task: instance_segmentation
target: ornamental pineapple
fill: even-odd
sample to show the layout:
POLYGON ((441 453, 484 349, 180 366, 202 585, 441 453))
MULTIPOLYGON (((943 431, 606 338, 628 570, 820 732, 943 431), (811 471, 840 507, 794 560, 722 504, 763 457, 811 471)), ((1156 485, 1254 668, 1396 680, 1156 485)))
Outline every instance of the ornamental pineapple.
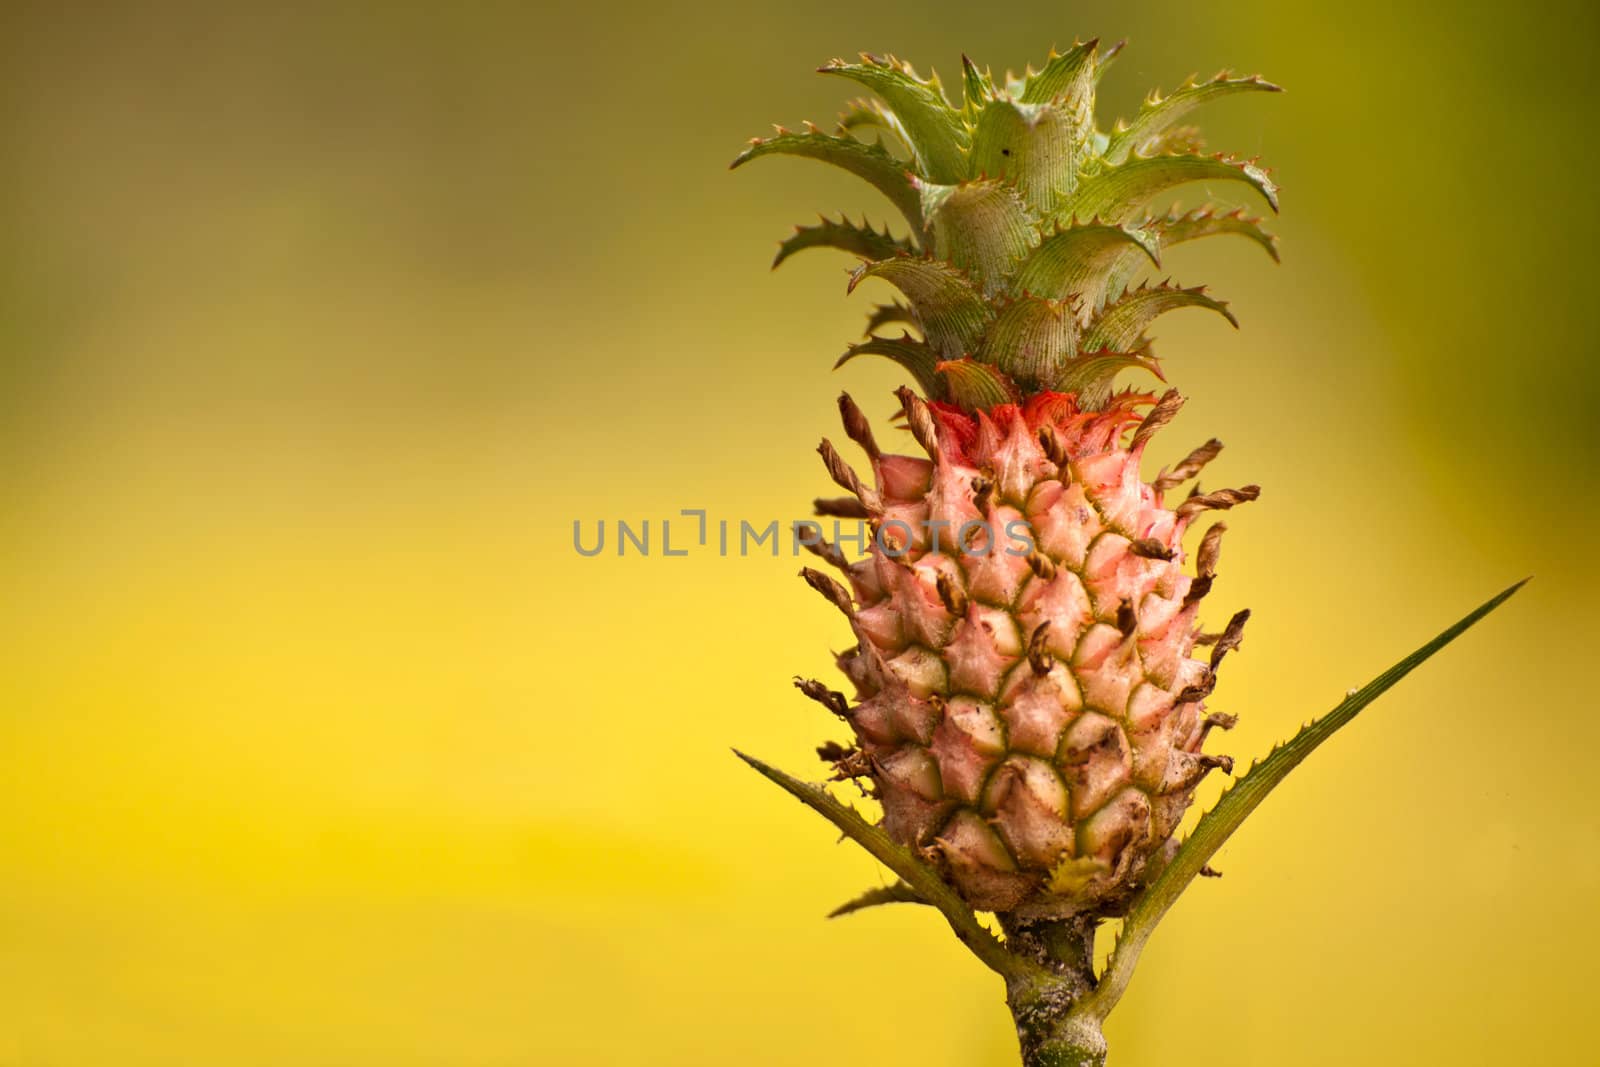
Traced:
POLYGON ((997 81, 965 59, 961 106, 899 60, 869 56, 820 68, 862 84, 878 97, 851 103, 833 134, 812 126, 753 141, 733 165, 776 153, 816 158, 852 171, 883 192, 909 223, 905 237, 842 218, 799 229, 782 243, 775 264, 808 247, 833 247, 860 257, 848 287, 882 278, 904 298, 871 311, 867 337, 838 361, 879 354, 900 363, 921 391, 899 390, 900 415, 923 455, 884 453, 855 402, 840 397, 845 430, 871 463, 869 483, 825 439, 820 450, 830 475, 850 496, 818 501, 818 514, 868 522, 873 540, 858 563, 818 537, 807 538, 845 582, 808 567, 802 575, 846 615, 857 643, 838 660, 855 691, 853 700, 813 679, 796 684, 848 723, 855 740, 819 749, 839 778, 862 781, 881 803, 883 830, 934 866, 973 909, 998 911, 1006 923, 1118 915, 1171 854, 1173 834, 1203 776, 1232 762, 1202 750, 1212 730, 1233 720, 1205 709, 1222 658, 1240 643, 1246 611, 1212 634, 1201 631, 1198 613, 1215 575, 1223 523, 1209 525, 1187 571, 1183 535, 1207 514, 1256 498, 1257 487, 1181 493, 1221 447, 1212 439, 1147 482, 1139 470, 1147 443, 1180 409, 1180 396, 1116 388, 1122 371, 1162 374, 1146 331, 1160 313, 1190 306, 1233 315, 1203 289, 1134 280, 1172 244, 1216 234, 1244 235, 1276 258, 1275 239, 1240 210, 1150 210, 1150 203, 1183 183, 1232 181, 1250 187, 1276 211, 1277 187, 1255 163, 1201 153, 1197 132, 1181 122, 1197 104, 1225 95, 1277 89, 1258 77, 1215 76, 1148 99, 1136 117, 1102 133, 1093 122, 1095 84, 1115 53, 1091 41, 1050 57, 1041 70, 997 81))

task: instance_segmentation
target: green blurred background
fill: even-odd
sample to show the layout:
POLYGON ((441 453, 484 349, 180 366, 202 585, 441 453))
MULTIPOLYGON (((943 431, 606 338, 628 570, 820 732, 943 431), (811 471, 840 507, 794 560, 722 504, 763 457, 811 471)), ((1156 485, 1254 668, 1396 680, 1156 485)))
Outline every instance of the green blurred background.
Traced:
POLYGON ((1105 121, 1193 71, 1260 70, 1290 92, 1223 103, 1203 117, 1213 146, 1266 157, 1283 185, 1283 266, 1226 240, 1173 251, 1166 266, 1230 299, 1244 330, 1188 314, 1160 324, 1170 377, 1193 398, 1165 445, 1175 455, 1215 432, 1230 444, 1211 480, 1263 484, 1263 501, 1232 518, 1216 613, 1250 605, 1256 617, 1214 703, 1243 717, 1227 750, 1255 755, 1496 590, 1530 572, 1534 585, 1363 717, 1271 800, 1165 923, 1110 1031, 1116 1064, 1590 1064, 1600 837, 1594 803, 1597 387, 1593 300, 1596 12, 1592 5, 1421 5, 1361 1, 1332 5, 830 3, 806 5, 6 5, 0 20, 0 434, 7 482, 0 514, 0 1067, 220 1064, 1011 1064, 1015 1046, 997 986, 931 915, 905 907, 824 923, 827 908, 884 877, 868 859, 732 760, 731 743, 806 773, 833 726, 787 679, 826 672, 843 628, 782 559, 577 557, 571 521, 659 519, 691 506, 734 519, 796 518, 825 482, 812 450, 844 385, 884 418, 897 377, 886 364, 828 373, 867 303, 843 294, 845 260, 820 251, 768 274, 773 241, 819 208, 889 214, 868 189, 810 162, 778 160, 729 175, 727 160, 770 121, 829 120, 850 86, 809 72, 831 56, 889 50, 953 76, 961 53, 1015 68, 1080 35, 1133 40, 1105 82, 1105 121))

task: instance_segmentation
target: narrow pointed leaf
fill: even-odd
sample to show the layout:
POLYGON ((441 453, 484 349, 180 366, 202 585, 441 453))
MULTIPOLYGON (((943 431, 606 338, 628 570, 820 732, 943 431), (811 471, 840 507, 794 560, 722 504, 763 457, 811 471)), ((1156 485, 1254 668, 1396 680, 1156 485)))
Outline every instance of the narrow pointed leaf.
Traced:
POLYGON ((937 354, 925 343, 906 334, 900 338, 870 337, 866 341, 850 346, 835 364, 835 370, 861 355, 876 355, 888 358, 899 364, 912 374, 924 395, 932 399, 941 399, 944 394, 943 382, 936 369, 940 361, 937 354))
MULTIPOLYGON (((1199 127, 1191 125, 1183 125, 1170 128, 1148 142, 1140 155, 1200 154, 1203 150, 1206 142, 1199 127)), ((1110 141, 1108 137, 1106 147, 1109 147, 1110 141)))
POLYGON ((985 410, 1001 404, 1020 402, 1020 393, 1015 383, 1005 374, 994 366, 971 359, 961 359, 938 363, 936 368, 944 381, 946 394, 949 400, 966 410, 985 410))
POLYGON ((828 918, 836 918, 875 906, 892 903, 904 903, 927 904, 920 894, 906 882, 900 881, 887 886, 875 887, 844 903, 828 913, 828 918))
POLYGON ((1136 369, 1147 371, 1159 379, 1163 378, 1157 360, 1145 352, 1115 352, 1102 350, 1079 356, 1066 364, 1057 378, 1054 389, 1059 392, 1076 394, 1081 406, 1087 410, 1099 409, 1110 396, 1115 377, 1123 370, 1136 369))
POLYGON ((912 311, 908 306, 897 301, 886 304, 876 305, 869 314, 864 336, 870 336, 878 329, 885 325, 896 323, 916 325, 916 320, 912 311))
POLYGON ((888 133, 907 155, 911 154, 910 144, 905 131, 898 118, 880 100, 863 98, 850 101, 839 115, 837 128, 839 133, 852 133, 857 130, 874 129, 888 133))
POLYGON ((1185 183, 1195 181, 1240 181, 1257 190, 1273 209, 1277 211, 1277 188, 1265 171, 1251 163, 1218 156, 1186 155, 1168 155, 1135 159, 1097 172, 1083 179, 1070 203, 1071 211, 1078 217, 1098 216, 1106 221, 1126 222, 1138 215, 1145 204, 1153 197, 1185 183))
MULTIPOLYGON (((1052 53, 1041 71, 1028 73, 1017 97, 1023 105, 1044 105, 1053 125, 1062 127, 1070 150, 1060 162, 1066 166, 1053 174, 1053 186, 1063 199, 1072 195, 1078 183, 1080 171, 1096 141, 1094 106, 1100 66, 1097 54, 1098 40, 1077 44, 1063 54, 1052 53)), ((1059 199, 1051 204, 1052 212, 1061 205, 1059 199)))
POLYGON ((1002 307, 986 334, 979 357, 980 362, 994 365, 1018 383, 1035 388, 1050 388, 1076 350, 1077 321, 1069 305, 1064 301, 1029 295, 1014 299, 1002 307))
POLYGON ((1281 88, 1256 76, 1232 78, 1225 72, 1206 82, 1188 82, 1166 97, 1153 94, 1147 98, 1139 114, 1128 124, 1111 135, 1105 154, 1107 163, 1120 164, 1132 156, 1149 154, 1159 149, 1159 138, 1198 106, 1215 99, 1243 92, 1261 91, 1280 92, 1281 88))
POLYGON ((1098 38, 1085 42, 1077 43, 1065 53, 1052 53, 1040 71, 1032 73, 1023 80, 1020 99, 1023 103, 1048 103, 1054 100, 1087 96, 1091 111, 1098 66, 1097 58, 1098 38))
POLYGON ((1326 716, 1311 723, 1230 786, 1214 808, 1204 815, 1171 861, 1134 902, 1125 920, 1124 928, 1095 992, 1075 1009, 1078 1013, 1103 1020, 1123 994, 1142 950, 1161 918, 1243 821, 1296 766, 1388 689, 1511 597, 1526 582, 1526 578, 1492 598, 1344 700, 1326 716))
MULTIPOLYGON (((1277 237, 1261 227, 1261 219, 1247 216, 1242 208, 1227 213, 1208 205, 1192 212, 1184 213, 1175 209, 1164 217, 1142 224, 1162 249, 1189 241, 1217 234, 1238 234, 1258 244, 1277 262, 1277 237)), ((1118 299, 1144 264, 1144 259, 1137 250, 1123 249, 1106 270, 1101 302, 1109 302, 1118 299)))
POLYGON ((1123 256, 1159 265, 1157 238, 1148 231, 1138 227, 1091 222, 1060 229, 1045 238, 1024 263, 1013 280, 1013 290, 1060 299, 1074 295, 1081 296, 1080 313, 1086 318, 1096 312, 1103 301, 1107 273, 1123 256))
POLYGON ((990 308, 967 275, 947 263, 938 260, 903 256, 861 265, 852 273, 849 287, 852 291, 865 279, 875 277, 884 279, 897 287, 910 301, 926 340, 943 359, 958 359, 975 349, 990 319, 990 308))
POLYGON ((959 114, 945 99, 937 81, 921 78, 906 64, 892 57, 864 56, 859 64, 835 60, 819 68, 820 72, 848 77, 880 96, 898 121, 912 152, 917 171, 926 178, 943 183, 953 183, 966 177, 964 155, 967 139, 959 114))
POLYGON ((1064 108, 1045 104, 1020 103, 1007 98, 997 98, 987 103, 978 115, 972 141, 971 164, 974 176, 1004 179, 1014 185, 1023 199, 1038 217, 1052 217, 1075 186, 1081 151, 1070 116, 1064 108))
POLYGON ((956 892, 946 884, 935 870, 913 856, 911 852, 895 842, 879 827, 867 823, 858 813, 842 804, 820 787, 805 783, 757 759, 735 750, 735 754, 762 775, 817 812, 901 878, 927 902, 940 910, 957 936, 981 961, 1004 977, 1023 980, 1036 980, 1043 976, 1043 969, 1008 951, 999 940, 981 925, 956 892))
POLYGON ((933 253, 940 258, 973 275, 990 295, 999 291, 1004 281, 1033 246, 1036 239, 1033 217, 1014 189, 999 181, 976 181, 953 185, 939 185, 913 180, 922 198, 922 210, 933 239, 933 253))
POLYGON ((800 133, 785 130, 770 138, 754 140, 731 164, 734 169, 759 157, 782 154, 815 159, 840 167, 862 178, 884 193, 907 218, 916 233, 923 228, 919 196, 911 184, 905 164, 891 156, 881 145, 869 145, 849 137, 835 137, 810 128, 808 132, 800 133))
POLYGON ((847 102, 839 114, 837 122, 836 132, 841 133, 849 132, 862 128, 892 129, 898 127, 898 123, 879 100, 867 98, 857 98, 847 102))
POLYGON ((1218 234, 1236 234, 1255 242, 1275 261, 1279 260, 1277 236, 1261 228, 1262 219, 1247 216, 1243 209, 1224 211, 1208 206, 1185 214, 1173 214, 1153 224, 1163 247, 1218 234))
POLYGON ((816 226, 797 226, 793 235, 783 240, 772 264, 774 269, 795 253, 809 248, 828 247, 848 252, 864 259, 873 260, 914 252, 915 248, 907 241, 893 237, 887 230, 877 231, 864 221, 859 225, 844 218, 833 220, 823 217, 816 226))
POLYGON ((1127 46, 1127 39, 1116 41, 1103 52, 1098 54, 1096 76, 1098 80, 1112 64, 1116 58, 1120 56, 1127 46))
POLYGON ((1125 351, 1135 347, 1150 322, 1163 313, 1185 307, 1200 307, 1216 311, 1237 328, 1238 323, 1225 304, 1206 295, 1203 287, 1187 289, 1162 284, 1157 286, 1143 286, 1123 294, 1117 301, 1107 306, 1092 322, 1082 342, 1084 348, 1091 351, 1107 348, 1117 351, 1125 351))
POLYGON ((995 97, 995 88, 988 70, 980 71, 967 55, 962 54, 963 74, 963 110, 969 121, 976 115, 987 102, 995 97))

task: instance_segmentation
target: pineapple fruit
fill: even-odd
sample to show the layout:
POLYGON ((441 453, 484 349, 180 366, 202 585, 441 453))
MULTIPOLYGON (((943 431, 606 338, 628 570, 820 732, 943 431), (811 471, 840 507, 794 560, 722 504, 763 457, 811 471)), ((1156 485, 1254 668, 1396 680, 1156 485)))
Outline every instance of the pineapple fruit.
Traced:
POLYGON ((889 835, 936 864, 972 907, 1026 918, 1116 914, 1166 846, 1204 774, 1231 761, 1201 751, 1211 729, 1231 721, 1204 709, 1223 655, 1239 642, 1244 612, 1217 635, 1198 632, 1198 614, 1213 577, 1223 524, 1211 525, 1187 574, 1182 538, 1205 514, 1255 498, 1255 486, 1170 498, 1218 452, 1214 440, 1148 483, 1139 471, 1147 441, 1181 406, 1179 395, 1113 390, 1121 371, 1160 372, 1145 330, 1161 312, 1190 306, 1230 313, 1201 288, 1130 282, 1171 244, 1214 234, 1243 234, 1275 253, 1275 240, 1242 211, 1147 212, 1152 198, 1193 179, 1238 181, 1276 204, 1276 187, 1255 164, 1196 153, 1194 131, 1177 123, 1201 100, 1277 88, 1257 77, 1218 76, 1151 99, 1136 119, 1103 134, 1092 123, 1095 83, 1111 57, 1091 42, 1050 57, 1042 69, 999 83, 967 62, 963 106, 947 105, 940 86, 890 57, 822 67, 877 91, 884 103, 856 102, 832 135, 813 127, 753 142, 735 164, 775 153, 806 155, 849 167, 889 195, 911 224, 908 238, 841 220, 799 230, 781 246, 778 261, 805 247, 834 246, 863 258, 849 284, 880 277, 905 297, 873 312, 868 334, 893 322, 909 327, 898 336, 872 335, 843 355, 882 354, 904 365, 922 391, 900 390, 901 413, 924 456, 885 454, 850 397, 840 398, 846 431, 871 461, 870 485, 825 440, 822 456, 849 498, 819 502, 822 514, 868 521, 875 531, 867 557, 853 564, 815 537, 824 558, 843 570, 849 589, 815 569, 804 575, 848 616, 857 644, 839 660, 856 693, 851 702, 812 680, 800 685, 850 723, 855 745, 827 749, 839 777, 869 781, 889 835), (856 134, 870 124, 890 143, 865 143, 856 134), (1213 642, 1208 662, 1194 656, 1196 641, 1213 642))
POLYGON ((1173 836, 1203 777, 1234 764, 1205 746, 1233 718, 1206 708, 1224 658, 1240 644, 1248 611, 1207 633, 1199 614, 1215 577, 1224 524, 1209 515, 1257 498, 1257 486, 1202 490, 1195 480, 1222 446, 1211 439, 1147 480, 1140 469, 1147 444, 1181 409, 1181 395, 1115 385, 1123 371, 1162 376, 1147 330, 1159 314, 1193 306, 1234 318, 1205 288, 1137 280, 1173 244, 1224 233, 1245 237, 1277 259, 1275 238, 1244 211, 1151 204, 1189 182, 1233 183, 1277 209, 1277 186, 1254 162, 1205 153, 1187 118, 1196 105, 1225 96, 1278 90, 1260 77, 1222 74, 1149 97, 1135 117, 1102 132, 1094 121, 1096 83, 1117 52, 1091 41, 1051 55, 1041 69, 997 80, 964 58, 960 105, 900 60, 870 56, 820 67, 876 94, 850 104, 831 133, 812 125, 753 141, 733 165, 776 154, 831 162, 869 181, 907 220, 906 234, 827 217, 782 241, 774 266, 805 248, 830 247, 858 257, 848 288, 880 278, 902 297, 870 311, 867 335, 838 361, 874 354, 897 361, 918 388, 900 388, 898 415, 918 454, 885 452, 853 399, 839 398, 844 429, 871 466, 864 479, 827 439, 819 447, 828 473, 849 495, 816 501, 819 515, 870 526, 868 550, 854 563, 810 527, 809 545, 840 577, 807 567, 802 576, 845 615, 856 643, 838 658, 853 697, 808 678, 795 683, 848 725, 853 739, 818 749, 838 781, 856 781, 882 806, 873 826, 825 792, 744 757, 854 838, 903 878, 839 910, 898 900, 937 905, 963 941, 1004 978, 1028 1064, 1102 1064, 1106 1050, 1099 1026, 1119 996, 1149 930, 1237 824, 1293 765, 1387 686, 1510 594, 1508 590, 1258 764, 1180 846, 1173 836), (1100 922, 1125 915, 1124 937, 1101 974, 1094 973, 1094 933, 1100 922), (1004 942, 975 920, 973 912, 995 912, 1004 942))

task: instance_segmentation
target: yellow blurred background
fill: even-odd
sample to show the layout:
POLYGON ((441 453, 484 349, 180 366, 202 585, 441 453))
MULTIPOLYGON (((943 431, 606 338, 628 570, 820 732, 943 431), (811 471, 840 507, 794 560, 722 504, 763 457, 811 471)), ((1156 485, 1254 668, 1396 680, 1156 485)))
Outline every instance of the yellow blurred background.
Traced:
POLYGON ((789 687, 793 673, 825 675, 844 630, 783 557, 578 557, 571 523, 655 520, 700 506, 716 518, 795 519, 826 482, 812 450, 844 385, 883 419, 898 379, 887 364, 828 372, 868 303, 843 294, 845 258, 817 251, 769 275, 772 242, 816 210, 887 211, 851 178, 786 159, 727 174, 728 159, 771 121, 828 120, 851 87, 809 72, 831 56, 889 50, 953 76, 961 53, 1015 68, 1080 35, 1133 40, 1105 82, 1103 122, 1192 71, 1259 70, 1290 92, 1221 104, 1203 117, 1212 145, 1263 156, 1283 185, 1283 266, 1226 240, 1173 251, 1166 266, 1230 299, 1244 330, 1193 314, 1160 324, 1169 375, 1192 399, 1164 444, 1173 456, 1216 432, 1230 445, 1210 480, 1264 485, 1262 501, 1232 518, 1214 619, 1248 604, 1255 620, 1213 703, 1242 716, 1227 750, 1256 755, 1498 589, 1531 572, 1531 587, 1382 701, 1288 781, 1165 922, 1109 1032, 1115 1064, 1592 1064, 1600 825, 1592 795, 1600 726, 1592 691, 1598 384, 1592 290, 1596 11, 1589 5, 1013 4, 994 10, 942 1, 785 5, 7 5, 0 17, 0 438, 8 485, 0 506, 0 1067, 184 1065, 1012 1064, 1015 1044, 997 986, 930 913, 904 906, 825 923, 825 910, 885 877, 870 860, 731 758, 733 743, 809 776, 834 723, 789 687))

